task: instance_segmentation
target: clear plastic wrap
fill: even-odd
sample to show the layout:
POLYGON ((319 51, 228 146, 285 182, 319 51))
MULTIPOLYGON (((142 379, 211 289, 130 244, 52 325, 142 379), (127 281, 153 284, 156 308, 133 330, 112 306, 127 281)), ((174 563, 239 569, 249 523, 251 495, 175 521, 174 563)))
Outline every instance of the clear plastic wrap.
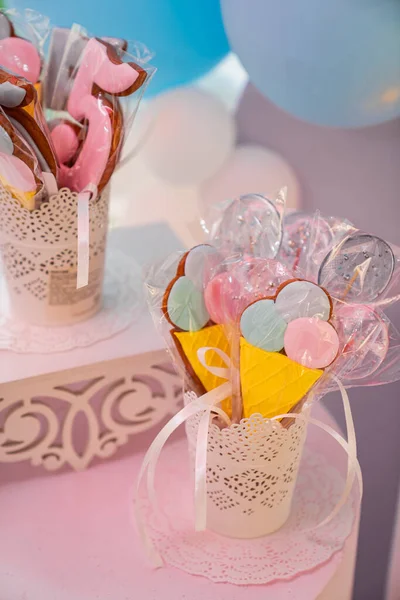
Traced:
POLYGON ((41 170, 39 166, 38 161, 34 153, 0 107, 0 184, 16 198, 25 209, 32 210, 38 207, 38 201, 43 197, 44 191, 44 184, 41 170))
MULTIPOLYGON (((221 406, 234 422, 259 412, 264 418, 299 411, 307 399, 320 397, 336 386, 335 377, 347 386, 378 385, 400 379, 400 337, 381 307, 393 303, 398 299, 398 249, 377 237, 358 230, 346 220, 317 214, 293 213, 285 217, 282 196, 277 204, 255 194, 232 201, 212 228, 212 244, 195 247, 184 255, 156 268, 157 294, 149 283, 150 308, 157 326, 165 336, 177 362, 187 375, 186 382, 198 395, 210 391, 222 383, 220 367, 229 367, 232 397, 224 400, 221 406), (206 361, 200 359, 205 351, 206 361)), ((289 426, 291 421, 284 418, 282 426, 289 426)))
POLYGON ((89 36, 83 26, 75 25, 69 30, 56 28, 52 30, 47 58, 44 52, 45 43, 51 31, 48 18, 26 8, 23 12, 9 10, 0 12, 0 105, 12 128, 14 141, 22 138, 28 151, 17 158, 23 162, 22 171, 28 171, 24 180, 18 179, 11 163, 17 160, 3 155, 0 173, 3 183, 24 208, 34 210, 64 187, 74 192, 86 191, 99 197, 118 165, 125 139, 131 128, 140 100, 155 70, 148 63, 151 55, 143 45, 114 38, 97 39, 89 36), (33 154, 35 160, 24 161, 24 156, 33 154), (34 186, 32 182, 36 182, 36 197, 30 197, 34 186), (10 175, 14 182, 14 187, 9 185, 10 175), (129 44, 132 55, 127 52, 129 44))
POLYGON ((90 37, 79 25, 74 25, 68 33, 64 30, 55 29, 51 38, 49 65, 47 72, 45 100, 47 109, 58 111, 59 119, 51 125, 52 135, 61 164, 60 184, 80 192, 89 185, 95 185, 100 192, 109 181, 121 154, 124 140, 130 129, 141 97, 155 69, 145 63, 147 56, 139 45, 140 51, 136 57, 125 51, 126 43, 122 40, 106 40, 90 37))
POLYGON ((314 214, 298 211, 294 211, 285 215, 283 223, 283 234, 282 241, 277 258, 291 268, 295 276, 300 274, 306 279, 317 282, 319 265, 325 255, 349 232, 353 230, 353 226, 349 221, 331 217, 323 217, 318 211, 314 214))
POLYGON ((260 256, 264 258, 270 258, 275 257, 281 244, 283 232, 282 223, 286 189, 283 189, 273 201, 259 194, 249 194, 232 201, 225 203, 214 210, 215 221, 210 225, 210 237, 214 245, 219 248, 227 255, 240 254, 244 253, 249 256, 260 256))
MULTIPOLYGON (((225 338, 223 327, 211 321, 204 300, 204 285, 222 257, 212 246, 200 245, 185 253, 174 253, 163 262, 153 265, 147 272, 145 278, 145 287, 148 304, 156 327, 163 336, 169 351, 184 380, 185 388, 201 395, 209 384, 204 385, 207 374, 201 367, 196 354, 199 347, 210 346, 228 349, 228 344, 225 338)), ((218 378, 211 376, 211 386, 215 388, 218 378)), ((222 366, 220 358, 216 356, 216 366, 222 366)))
POLYGON ((10 122, 33 151, 39 163, 41 170, 45 173, 51 174, 56 181, 59 174, 59 165, 56 154, 38 97, 35 86, 21 77, 10 75, 7 71, 0 68, 0 80, 7 88, 3 92, 0 102, 10 122), (20 103, 20 97, 15 93, 18 89, 18 95, 22 89, 26 95, 20 103))
POLYGON ((0 251, 5 267, 5 277, 13 313, 19 318, 25 314, 26 303, 32 308, 26 320, 42 324, 61 325, 89 317, 101 308, 109 198, 108 183, 119 162, 124 140, 131 127, 140 99, 155 70, 147 64, 149 53, 139 44, 133 46, 134 57, 127 53, 128 42, 114 38, 98 39, 90 36, 78 24, 70 30, 54 29, 48 57, 43 52, 45 41, 50 31, 48 19, 29 9, 21 13, 14 11, 0 12, 0 203, 4 217, 0 229, 0 251), (43 89, 46 110, 54 105, 56 122, 47 123, 49 111, 43 112, 43 89))
POLYGON ((20 12, 15 9, 0 10, 0 65, 14 73, 25 78, 32 83, 37 85, 37 89, 40 97, 40 87, 45 64, 44 47, 50 31, 50 24, 48 18, 30 9, 20 12))
POLYGON ((2 155, 0 173, 2 184, 27 210, 34 210, 56 190, 56 180, 58 176, 58 164, 41 105, 42 89, 45 66, 44 46, 50 31, 48 18, 32 10, 27 9, 21 12, 13 9, 0 11, 0 82, 1 86, 0 103, 2 110, 2 130, 13 138, 14 154, 2 155), (10 181, 14 181, 15 185, 10 185, 10 181))

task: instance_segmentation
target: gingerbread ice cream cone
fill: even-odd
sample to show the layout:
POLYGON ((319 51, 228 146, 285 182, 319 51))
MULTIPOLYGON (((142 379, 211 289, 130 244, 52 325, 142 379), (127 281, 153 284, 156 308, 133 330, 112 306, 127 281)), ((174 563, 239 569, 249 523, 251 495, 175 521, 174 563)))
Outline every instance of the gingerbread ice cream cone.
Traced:
MULTIPOLYGON (((216 251, 210 246, 202 245, 194 248, 185 255, 178 265, 177 274, 168 286, 164 296, 162 309, 165 316, 172 325, 171 335, 186 372, 189 384, 196 393, 200 395, 213 389, 224 383, 224 379, 215 375, 205 368, 198 357, 198 351, 205 347, 214 348, 222 351, 229 357, 230 348, 222 325, 214 324, 211 320, 205 304, 203 287, 205 260, 216 251)), ((228 367, 218 353, 211 350, 207 354, 207 364, 217 367, 228 367)))
POLYGON ((291 280, 279 288, 275 297, 262 299, 248 306, 241 315, 240 362, 240 376, 244 418, 258 412, 266 419, 290 412, 302 406, 302 402, 315 384, 323 375, 323 369, 335 359, 339 345, 337 333, 329 322, 331 314, 331 302, 327 293, 314 283, 297 280, 291 280))
POLYGON ((245 338, 240 339, 240 372, 243 409, 243 417, 247 418, 254 413, 262 414, 266 418, 289 412, 308 392, 323 374, 323 370, 306 368, 282 354, 275 352, 269 352, 256 347, 247 342, 245 338))

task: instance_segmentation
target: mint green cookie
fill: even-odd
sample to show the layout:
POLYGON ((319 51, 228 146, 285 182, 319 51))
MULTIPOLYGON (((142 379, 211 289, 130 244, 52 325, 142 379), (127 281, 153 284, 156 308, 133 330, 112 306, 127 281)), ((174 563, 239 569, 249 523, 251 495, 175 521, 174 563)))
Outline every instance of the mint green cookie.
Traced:
POLYGON ((167 303, 167 311, 171 322, 177 327, 185 331, 197 331, 203 328, 211 318, 208 313, 204 302, 203 292, 196 287, 192 280, 185 276, 181 276, 173 285, 169 293, 167 303))
POLYGON ((242 314, 240 322, 241 332, 244 338, 252 345, 267 351, 280 351, 284 346, 284 336, 287 326, 287 324, 281 316, 277 312, 274 301, 269 299, 264 299, 251 304, 242 314))

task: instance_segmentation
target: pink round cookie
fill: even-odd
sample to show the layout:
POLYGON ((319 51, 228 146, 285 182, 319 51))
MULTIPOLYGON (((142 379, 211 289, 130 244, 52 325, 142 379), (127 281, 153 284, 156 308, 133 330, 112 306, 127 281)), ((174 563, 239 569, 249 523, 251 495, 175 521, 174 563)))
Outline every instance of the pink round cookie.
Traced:
POLYGON ((208 283, 204 291, 204 298, 206 306, 212 320, 216 323, 223 324, 235 319, 240 312, 240 286, 236 279, 228 272, 221 272, 213 277, 208 283))
POLYGON ((34 84, 39 80, 41 69, 41 58, 36 48, 30 41, 17 37, 8 37, 0 41, 0 63, 2 67, 26 79, 30 82, 34 84))
POLYGON ((205 288, 205 299, 207 307, 213 321, 219 323, 226 323, 230 321, 237 321, 244 310, 253 302, 260 299, 272 297, 280 285, 293 276, 282 264, 275 260, 256 257, 247 257, 227 266, 229 271, 222 271, 214 275, 205 288))
POLYGON ((309 368, 325 368, 336 358, 339 348, 339 338, 337 332, 328 322, 315 318, 309 318, 306 317, 293 320, 289 323, 284 336, 284 346, 286 354, 289 358, 302 365, 309 368))

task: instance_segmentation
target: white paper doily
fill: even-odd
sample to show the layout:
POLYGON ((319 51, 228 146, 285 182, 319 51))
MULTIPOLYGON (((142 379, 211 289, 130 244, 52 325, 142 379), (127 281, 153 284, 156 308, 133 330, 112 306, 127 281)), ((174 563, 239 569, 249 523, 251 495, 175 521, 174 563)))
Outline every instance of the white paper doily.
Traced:
POLYGON ((20 353, 50 353, 67 351, 75 348, 89 346, 101 340, 106 339, 127 328, 139 315, 143 307, 143 301, 141 287, 141 270, 135 261, 119 250, 109 248, 106 257, 102 308, 96 315, 89 319, 69 326, 47 327, 42 327, 31 325, 13 317, 9 313, 6 285, 0 274, 0 349, 5 349, 20 353))
POLYGON ((289 520, 280 530, 265 537, 247 540, 224 537, 209 531, 199 533, 194 531, 193 508, 193 481, 188 475, 187 451, 183 440, 169 445, 163 451, 157 471, 157 496, 161 510, 155 510, 147 499, 142 496, 138 504, 150 538, 166 563, 191 574, 203 576, 215 582, 231 583, 237 585, 265 584, 281 580, 288 580, 302 573, 307 572, 325 563, 335 554, 341 551, 347 538, 351 533, 355 519, 357 503, 353 495, 335 518, 327 525, 310 532, 305 532, 322 521, 332 509, 343 491, 344 481, 338 471, 328 463, 325 457, 306 449, 303 456, 289 520))

